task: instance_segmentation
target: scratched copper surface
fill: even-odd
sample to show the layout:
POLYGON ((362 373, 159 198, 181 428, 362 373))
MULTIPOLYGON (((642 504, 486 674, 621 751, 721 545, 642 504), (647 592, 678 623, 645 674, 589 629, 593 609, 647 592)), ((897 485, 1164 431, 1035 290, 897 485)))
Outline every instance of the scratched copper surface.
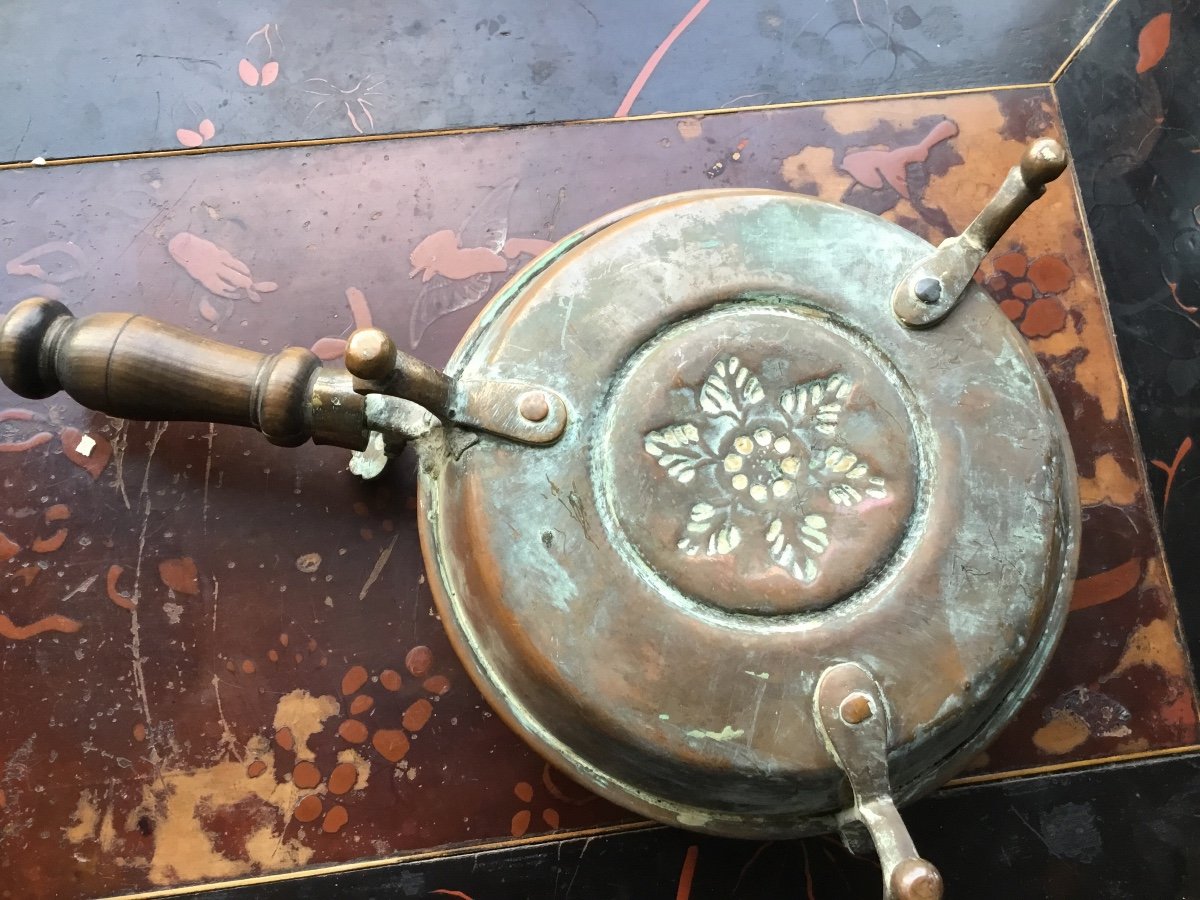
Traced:
MULTIPOLYGON (((0 713, 0 896, 82 896, 224 878, 628 819, 553 773, 500 724, 467 681, 433 612, 417 545, 410 460, 369 485, 345 473, 345 453, 325 448, 274 449, 254 434, 203 425, 118 423, 57 398, 31 403, 4 394, 1 417, 0 713)), ((967 224, 1031 136, 1056 133, 1056 115, 1041 90, 472 135, 6 172, 0 182, 1 308, 32 294, 57 296, 78 312, 130 308, 258 350, 305 344, 334 360, 352 326, 373 320, 430 362, 441 363, 487 296, 533 252, 601 213, 660 192, 729 184, 800 191, 870 209, 935 241, 967 224)), ((984 266, 985 283, 1031 342, 1057 390, 1077 454, 1085 512, 1080 576, 1063 642, 1035 696, 976 767, 991 772, 1194 742, 1195 702, 1106 318, 1070 183, 1064 180, 1018 224, 984 266)))

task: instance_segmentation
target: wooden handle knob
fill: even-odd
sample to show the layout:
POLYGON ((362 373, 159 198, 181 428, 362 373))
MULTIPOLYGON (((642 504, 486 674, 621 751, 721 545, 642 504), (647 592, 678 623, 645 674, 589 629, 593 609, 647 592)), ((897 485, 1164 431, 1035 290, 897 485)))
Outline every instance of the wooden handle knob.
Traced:
POLYGON ((320 360, 309 350, 293 347, 270 356, 216 342, 142 316, 126 313, 98 313, 77 320, 61 302, 35 298, 18 303, 0 325, 0 380, 24 397, 41 398, 62 390, 83 405, 118 417, 154 421, 203 421, 257 428, 274 444, 295 447, 310 439, 356 448, 365 442, 361 399, 354 393, 349 376, 340 372, 346 390, 339 390, 338 373, 323 375, 320 360), (324 421, 332 414, 313 409, 314 390, 320 398, 337 392, 337 422, 324 421))

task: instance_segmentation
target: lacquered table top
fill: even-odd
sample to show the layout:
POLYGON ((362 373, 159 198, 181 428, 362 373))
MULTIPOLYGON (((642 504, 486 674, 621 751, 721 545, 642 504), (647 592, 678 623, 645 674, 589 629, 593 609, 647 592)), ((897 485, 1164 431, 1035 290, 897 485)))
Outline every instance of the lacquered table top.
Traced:
MULTIPOLYGON (((1124 156, 1092 150, 1112 137, 1094 106, 1181 115, 1164 78, 1188 31, 1141 33, 1160 10, 1119 6, 1095 41, 1111 41, 1104 60, 1083 54, 1057 89, 1044 84, 1098 16, 1081 8, 1061 35, 1002 61, 906 68, 905 33, 915 41, 943 15, 914 5, 890 14, 895 73, 876 83, 866 62, 844 94, 937 88, 940 66, 957 71, 962 93, 498 130, 182 156, 146 152, 199 140, 199 144, 370 136, 364 115, 306 115, 318 70, 317 23, 252 35, 264 23, 218 13, 136 65, 113 63, 118 92, 102 103, 89 83, 69 102, 104 110, 95 129, 55 129, 24 92, 61 97, 63 71, 15 91, 0 130, 13 158, 129 153, 136 157, 0 171, 0 311, 27 295, 57 296, 76 313, 130 309, 259 351, 310 345, 335 364, 349 330, 370 320, 426 361, 440 365, 488 297, 531 256, 596 216, 652 195, 695 188, 748 186, 800 192, 875 212, 935 243, 964 228, 1030 139, 1067 134, 1077 164, 1011 231, 984 264, 980 279, 1037 353, 1063 410, 1079 467, 1084 523, 1080 568, 1066 631, 1048 672, 1016 720, 963 776, 979 781, 1185 748, 1197 742, 1196 700, 1170 572, 1186 598, 1198 587, 1187 543, 1195 395, 1186 382, 1196 316, 1194 247, 1172 238, 1161 266, 1121 256, 1131 203, 1175 221, 1179 204, 1136 186, 1118 197, 1105 168, 1124 156), (186 93, 215 134, 174 114, 147 124, 146 95, 186 93), (173 79, 145 74, 173 55, 202 60, 193 42, 229 44, 173 79), (480 271, 482 234, 505 234, 507 271, 480 271), (1084 67, 1099 85, 1122 84, 1126 106, 1092 99, 1084 67), (1170 499, 1167 522, 1168 560, 1159 541, 1158 511, 1170 499)), ((433 608, 416 538, 413 461, 403 458, 372 484, 349 475, 344 450, 282 450, 235 428, 119 421, 85 411, 64 397, 30 401, 0 394, 0 716, 0 896, 95 896, 279 873, 332 864, 632 826, 636 818, 584 792, 528 750, 483 702, 456 661, 433 608)), ((692 6, 636 28, 578 4, 562 34, 591 34, 630 48, 604 56, 601 44, 508 57, 504 88, 484 81, 492 71, 465 49, 505 40, 522 15, 450 16, 450 51, 426 39, 425 81, 403 84, 375 132, 611 115, 645 62, 692 6), (563 62, 540 82, 539 59, 563 62), (433 98, 453 72, 453 92, 433 98)), ((792 56, 761 76, 732 64, 721 92, 682 64, 729 46, 749 23, 712 4, 683 29, 629 112, 713 107, 762 86, 761 103, 831 97, 821 80, 796 82, 792 56)), ((1166 129, 1136 152, 1146 177, 1174 172, 1170 199, 1195 181, 1187 135, 1166 129)), ((752 47, 809 41, 802 19, 755 5, 752 47)), ((367 54, 393 91, 414 64, 400 35, 367 54)), ((46 38, 24 11, 4 40, 26 54, 46 38)), ((330 11, 342 43, 366 25, 330 11)), ((1019 9, 981 13, 1017 28, 1019 9)), ((167 27, 143 10, 150 35, 167 27)))

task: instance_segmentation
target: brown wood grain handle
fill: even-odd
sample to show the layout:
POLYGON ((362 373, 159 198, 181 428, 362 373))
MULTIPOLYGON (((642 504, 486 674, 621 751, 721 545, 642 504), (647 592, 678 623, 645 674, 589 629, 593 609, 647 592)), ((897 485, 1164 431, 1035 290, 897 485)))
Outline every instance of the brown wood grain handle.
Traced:
POLYGON ((362 404, 347 373, 321 369, 321 361, 310 350, 292 347, 271 356, 213 341, 143 316, 127 313, 98 313, 77 319, 58 301, 34 298, 15 305, 0 326, 0 378, 11 390, 27 398, 43 398, 62 390, 84 406, 118 417, 154 421, 203 421, 257 428, 274 444, 295 447, 310 439, 358 449, 366 441, 362 404), (314 398, 336 393, 336 423, 314 406, 314 398))

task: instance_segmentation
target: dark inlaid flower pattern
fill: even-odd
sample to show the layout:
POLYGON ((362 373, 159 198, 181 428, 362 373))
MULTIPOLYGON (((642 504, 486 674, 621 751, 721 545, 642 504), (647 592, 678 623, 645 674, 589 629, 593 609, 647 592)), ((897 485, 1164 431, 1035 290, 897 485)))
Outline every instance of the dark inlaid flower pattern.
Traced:
POLYGON ((695 393, 696 420, 676 423, 646 433, 643 448, 677 483, 693 487, 695 498, 676 546, 689 556, 725 556, 754 540, 765 547, 772 562, 800 581, 811 582, 819 573, 819 558, 830 544, 828 519, 814 508, 813 499, 823 491, 834 508, 847 509, 888 497, 885 484, 856 453, 841 444, 839 428, 844 407, 855 388, 850 379, 839 373, 787 387, 779 393, 768 393, 759 375, 733 356, 717 360, 695 393))

